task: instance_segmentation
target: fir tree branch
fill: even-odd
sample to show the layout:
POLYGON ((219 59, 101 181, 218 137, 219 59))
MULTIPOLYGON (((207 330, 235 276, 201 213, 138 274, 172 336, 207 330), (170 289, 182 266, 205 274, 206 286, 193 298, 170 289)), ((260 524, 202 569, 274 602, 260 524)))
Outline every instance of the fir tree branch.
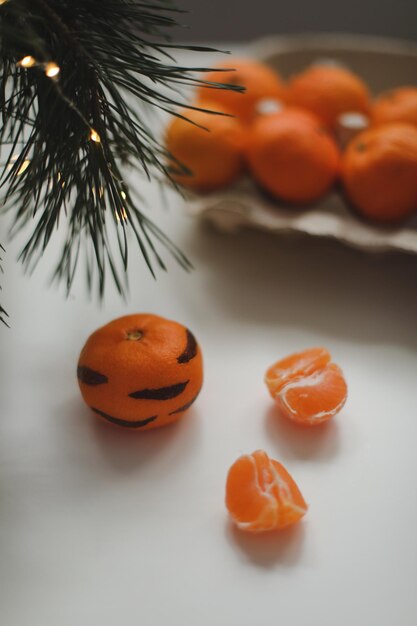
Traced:
MULTIPOLYGON (((4 308, 0 305, 0 322, 8 326, 8 325, 5 318, 9 316, 8 315, 4 308)), ((0 273, 3 273, 3 271, 1 263, 2 259, 0 255, 0 273)), ((4 249, 2 245, 0 243, 0 252, 3 251, 4 253, 4 249)), ((1 286, 0 289, 1 291, 1 286)))
MULTIPOLYGON (((148 111, 159 109, 177 116, 176 106, 184 104, 178 94, 186 86, 209 84, 197 75, 210 69, 179 66, 171 55, 176 48, 207 52, 207 47, 176 46, 169 39, 169 30, 176 25, 180 11, 164 0, 9 0, 0 6, 0 112, 2 119, 0 142, 5 158, 0 184, 6 208, 13 209, 12 236, 31 226, 31 232, 19 257, 29 272, 35 267, 59 226, 66 233, 54 275, 70 291, 80 258, 84 258, 89 289, 95 286, 102 297, 108 273, 121 294, 125 293, 128 262, 128 231, 132 232, 145 262, 154 276, 156 267, 166 269, 161 249, 166 249, 184 269, 190 269, 190 264, 184 255, 135 203, 122 172, 126 165, 138 165, 148 178, 161 174, 170 181, 170 156, 159 142, 147 120, 148 111), (60 73, 55 78, 48 74, 51 68, 60 73)), ((214 84, 216 88, 242 89, 237 86, 214 84)))

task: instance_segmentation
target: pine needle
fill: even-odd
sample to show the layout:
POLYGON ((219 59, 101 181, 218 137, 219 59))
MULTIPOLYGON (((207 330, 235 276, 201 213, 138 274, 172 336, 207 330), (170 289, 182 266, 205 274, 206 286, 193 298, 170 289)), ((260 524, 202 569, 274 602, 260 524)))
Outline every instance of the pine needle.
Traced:
MULTIPOLYGON (((191 266, 185 256, 134 202, 123 174, 125 165, 136 165, 149 180, 159 174, 169 181, 167 163, 171 157, 146 123, 144 112, 148 106, 176 114, 176 105, 182 105, 175 90, 185 85, 194 86, 206 84, 195 72, 206 72, 210 68, 188 68, 177 64, 172 56, 176 49, 207 52, 210 48, 194 46, 175 46, 168 36, 181 13, 167 0, 9 0, 0 6, 0 144, 6 159, 0 178, 0 187, 6 209, 13 211, 11 235, 16 235, 30 223, 32 229, 19 257, 27 271, 31 272, 52 240, 59 226, 66 234, 53 275, 70 293, 80 257, 84 257, 88 288, 95 288, 101 298, 104 294, 106 279, 109 273, 120 295, 127 293, 126 275, 129 257, 127 231, 132 231, 145 264, 155 276, 156 268, 165 269, 163 250, 167 252, 187 271, 191 266)), ((215 88, 243 88, 215 83, 215 88)), ((0 307, 0 319, 5 320, 6 312, 0 307)))

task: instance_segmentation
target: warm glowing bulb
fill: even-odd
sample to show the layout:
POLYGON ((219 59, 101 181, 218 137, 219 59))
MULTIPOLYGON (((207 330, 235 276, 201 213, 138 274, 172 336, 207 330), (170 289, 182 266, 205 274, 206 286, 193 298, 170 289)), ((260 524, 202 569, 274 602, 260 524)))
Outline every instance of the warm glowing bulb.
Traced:
POLYGON ((126 222, 128 217, 126 210, 122 207, 120 214, 116 212, 116 218, 118 222, 126 222))
POLYGON ((51 78, 55 78, 60 72, 60 68, 56 63, 52 62, 48 62, 45 66, 45 73, 47 77, 51 78))
POLYGON ((120 194, 123 199, 127 199, 125 198, 127 197, 125 192, 123 191, 122 190, 120 194))
POLYGON ((0 6, 6 3, 8 0, 0 0, 0 6))
POLYGON ((93 129, 91 129, 90 138, 93 142, 98 143, 102 142, 101 141, 99 134, 93 129))
MULTIPOLYGON (((21 175, 28 167, 30 164, 30 159, 25 159, 20 166, 17 172, 17 176, 21 175)), ((18 160, 20 155, 16 154, 11 157, 8 165, 8 169, 11 170, 13 167, 14 163, 18 160)))
POLYGON ((18 62, 18 65, 25 68, 29 68, 33 67, 36 63, 36 62, 35 58, 30 55, 28 55, 24 57, 18 62))
POLYGON ((26 159, 27 160, 24 160, 22 164, 17 173, 18 176, 22 174, 28 167, 30 164, 30 160, 26 159))

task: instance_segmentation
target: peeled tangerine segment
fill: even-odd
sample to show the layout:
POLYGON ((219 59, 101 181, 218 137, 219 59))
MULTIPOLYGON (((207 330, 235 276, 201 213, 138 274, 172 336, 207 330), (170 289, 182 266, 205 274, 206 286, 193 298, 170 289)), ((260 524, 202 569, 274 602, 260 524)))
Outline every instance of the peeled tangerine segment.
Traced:
POLYGON ((233 520, 240 529, 251 532, 262 532, 280 529, 298 522, 306 514, 307 506, 302 495, 293 479, 284 467, 279 462, 272 459, 262 450, 258 450, 251 454, 242 456, 232 465, 229 471, 226 484, 226 506, 233 520))
POLYGON ((282 413, 287 417, 299 423, 310 426, 319 424, 328 420, 340 411, 346 401, 347 393, 347 386, 341 369, 335 364, 330 361, 331 357, 328 351, 323 348, 314 348, 287 357, 276 363, 268 369, 265 379, 271 395, 277 403, 282 413))
POLYGON ((292 354, 277 362, 268 369, 265 378, 267 384, 273 397, 278 392, 289 382, 296 378, 306 376, 326 366, 330 361, 331 357, 329 352, 324 348, 312 348, 299 353, 292 354))

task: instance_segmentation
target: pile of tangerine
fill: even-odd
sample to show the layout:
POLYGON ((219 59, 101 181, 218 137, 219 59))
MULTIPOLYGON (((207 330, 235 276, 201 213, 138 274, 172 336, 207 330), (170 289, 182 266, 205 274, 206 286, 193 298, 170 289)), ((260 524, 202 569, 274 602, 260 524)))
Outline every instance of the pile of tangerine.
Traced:
POLYGON ((262 188, 274 198, 295 206, 315 203, 339 183, 349 205, 363 217, 380 222, 399 222, 417 211, 417 87, 402 87, 381 94, 374 101, 362 79, 347 68, 331 64, 315 64, 294 76, 286 83, 279 74, 262 63, 246 59, 231 59, 226 66, 222 65, 206 75, 197 92, 195 101, 170 123, 166 133, 166 148, 172 156, 172 176, 180 184, 206 193, 232 184, 245 169, 262 188), (244 93, 205 85, 206 80, 217 84, 240 85, 247 89, 244 93))

